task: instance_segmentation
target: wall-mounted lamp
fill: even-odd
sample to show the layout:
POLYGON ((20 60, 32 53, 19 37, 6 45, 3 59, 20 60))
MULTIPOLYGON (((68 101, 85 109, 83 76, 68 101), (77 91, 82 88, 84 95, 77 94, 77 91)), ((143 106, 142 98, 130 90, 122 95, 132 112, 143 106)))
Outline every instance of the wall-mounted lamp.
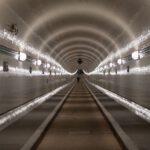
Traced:
POLYGON ((39 67, 42 63, 42 62, 39 58, 38 60, 34 60, 33 63, 34 65, 38 65, 39 67))
POLYGON ((117 62, 120 66, 122 63, 122 59, 121 58, 117 60, 117 62))
POLYGON ((131 54, 133 55, 131 55, 133 60, 137 60, 142 58, 142 54, 138 51, 136 51, 131 54))
POLYGON ((27 59, 27 55, 25 53, 21 52, 20 52, 15 56, 15 60, 16 59, 20 61, 25 61, 27 59))
POLYGON ((52 66, 52 69, 55 70, 57 68, 54 66, 52 66))
POLYGON ((46 64, 47 68, 50 68, 50 64, 48 63, 46 64))
POLYGON ((112 63, 110 63, 109 66, 112 67, 115 65, 112 63))
POLYGON ((50 69, 50 65, 51 64, 47 63, 43 65, 43 67, 48 69, 49 67, 50 69))
POLYGON ((43 67, 46 68, 47 68, 47 64, 44 64, 43 67))
POLYGON ((118 64, 121 65, 126 63, 127 62, 123 59, 119 58, 117 61, 118 64))
POLYGON ((37 61, 37 65, 39 66, 43 63, 42 62, 39 58, 37 61))
POLYGON ((103 71, 103 67, 100 67, 99 70, 99 72, 103 71))
POLYGON ((103 67, 106 69, 108 69, 108 66, 106 65, 103 67))

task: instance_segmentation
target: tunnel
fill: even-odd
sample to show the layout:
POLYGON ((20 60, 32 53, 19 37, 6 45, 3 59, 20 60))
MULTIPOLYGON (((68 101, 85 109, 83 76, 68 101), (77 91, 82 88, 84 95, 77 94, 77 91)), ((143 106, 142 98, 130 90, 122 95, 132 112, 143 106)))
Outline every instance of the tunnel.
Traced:
POLYGON ((150 0, 0 0, 0 150, 150 150, 150 0))

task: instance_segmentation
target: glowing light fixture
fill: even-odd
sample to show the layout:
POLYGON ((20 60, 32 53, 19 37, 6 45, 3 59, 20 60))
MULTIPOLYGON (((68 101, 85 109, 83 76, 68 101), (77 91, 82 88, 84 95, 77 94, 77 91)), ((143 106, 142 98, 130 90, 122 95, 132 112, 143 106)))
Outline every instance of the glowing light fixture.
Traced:
POLYGON ((106 65, 103 67, 106 69, 108 69, 108 66, 106 65))
POLYGON ((48 63, 46 64, 47 68, 50 68, 50 64, 48 63))
POLYGON ((24 61, 27 59, 27 55, 25 53, 21 52, 19 52, 15 57, 17 60, 24 61))
POLYGON ((34 61, 33 59, 33 63, 35 66, 37 61, 35 59, 34 61))
POLYGON ((120 59, 117 60, 117 62, 120 66, 121 65, 126 63, 126 61, 120 58, 120 59))
POLYGON ((48 63, 46 63, 46 65, 45 63, 43 67, 46 68, 50 68, 50 64, 48 63))
POLYGON ((117 62, 120 66, 122 63, 122 59, 121 58, 117 60, 117 62))
POLYGON ((132 59, 137 60, 141 58, 141 53, 140 55, 139 51, 136 51, 132 53, 132 59))
MULTIPOLYGON (((36 65, 40 66, 42 63, 42 62, 39 58, 38 60, 34 60, 33 63, 35 65, 36 65)), ((45 67, 45 66, 44 65, 44 67, 45 67)))
POLYGON ((143 56, 143 54, 138 51, 136 51, 132 53, 132 59, 137 60, 137 59, 141 59, 143 56))
POLYGON ((109 66, 112 67, 115 65, 112 63, 110 63, 109 66))
POLYGON ((52 66, 52 69, 55 70, 57 68, 54 66, 52 66))
POLYGON ((46 68, 47 68, 47 64, 44 64, 43 67, 46 68))
POLYGON ((100 67, 100 71, 103 71, 103 67, 100 67))
POLYGON ((42 62, 39 58, 37 61, 37 65, 39 66, 43 63, 42 62))
MULTIPOLYGON (((23 40, 19 38, 15 35, 8 32, 6 29, 2 30, 0 28, 0 39, 5 39, 3 40, 9 41, 14 45, 18 47, 18 48, 23 50, 31 54, 36 56, 38 55, 40 60, 41 58, 44 62, 44 60, 50 63, 55 65, 56 66, 61 68, 65 70, 65 74, 72 75, 74 75, 74 73, 71 73, 66 70, 56 61, 51 57, 48 56, 42 53, 39 54, 39 50, 30 45, 29 45, 23 40)), ((20 56, 20 54, 18 54, 18 55, 14 57, 18 60, 25 61, 25 56, 24 58, 25 54, 24 56, 20 56)), ((37 65, 41 65, 43 63, 39 60, 35 60, 34 62, 33 60, 33 64, 37 65)))

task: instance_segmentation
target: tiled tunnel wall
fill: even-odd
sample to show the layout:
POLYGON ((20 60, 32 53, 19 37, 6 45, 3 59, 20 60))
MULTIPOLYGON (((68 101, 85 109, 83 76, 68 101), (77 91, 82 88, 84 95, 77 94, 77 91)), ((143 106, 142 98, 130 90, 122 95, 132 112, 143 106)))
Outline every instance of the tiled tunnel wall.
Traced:
POLYGON ((6 55, 0 54, 0 69, 1 67, 0 74, 0 114, 1 114, 18 106, 37 97, 49 92, 71 81, 72 79, 73 78, 65 75, 57 75, 51 76, 53 75, 42 74, 42 70, 41 68, 34 65, 30 62, 23 62, 15 60, 12 56, 8 56, 6 55), (33 70, 38 70, 40 71, 38 75, 33 75, 28 72, 26 73, 21 73, 18 71, 13 71, 3 72, 3 64, 4 60, 8 62, 9 68, 11 67, 16 68, 14 67, 23 68, 29 70, 29 66, 33 68, 33 70))
POLYGON ((150 108, 149 102, 150 92, 149 93, 150 85, 150 65, 149 67, 150 61, 150 57, 148 54, 147 56, 139 60, 132 60, 123 65, 117 65, 114 69, 108 70, 105 73, 105 75, 103 71, 101 74, 97 75, 92 75, 88 76, 88 79, 93 82, 121 96, 139 104, 147 108, 150 108), (129 72, 127 72, 127 66, 129 66, 129 72), (117 69, 117 74, 116 72, 117 69))

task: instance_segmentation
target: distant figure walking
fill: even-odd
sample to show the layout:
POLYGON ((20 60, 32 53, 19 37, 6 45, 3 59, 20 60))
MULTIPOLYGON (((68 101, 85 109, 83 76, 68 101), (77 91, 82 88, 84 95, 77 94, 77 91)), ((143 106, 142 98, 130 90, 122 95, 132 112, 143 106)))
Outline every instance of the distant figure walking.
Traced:
POLYGON ((77 82, 81 81, 80 80, 80 77, 77 77, 77 82))
POLYGON ((82 69, 78 69, 76 75, 77 82, 81 81, 79 80, 82 79, 83 70, 82 69))

